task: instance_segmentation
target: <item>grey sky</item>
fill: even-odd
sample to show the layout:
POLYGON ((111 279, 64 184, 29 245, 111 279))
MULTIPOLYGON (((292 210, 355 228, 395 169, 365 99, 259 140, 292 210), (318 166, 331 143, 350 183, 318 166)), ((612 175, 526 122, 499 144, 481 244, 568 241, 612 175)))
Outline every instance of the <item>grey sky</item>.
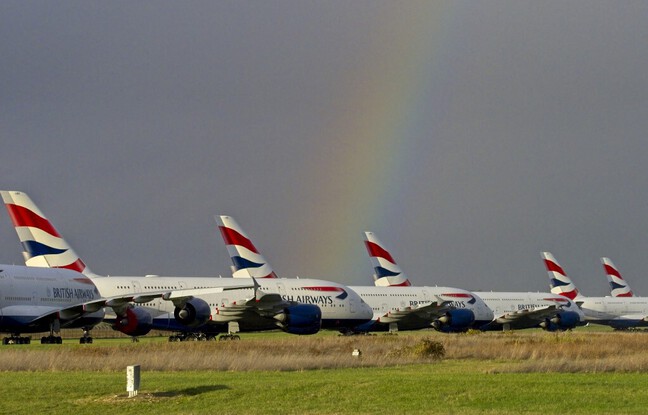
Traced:
MULTIPOLYGON (((415 283, 453 285, 468 289, 547 290, 547 279, 539 251, 551 250, 584 294, 603 295, 609 292, 598 257, 610 256, 637 293, 648 295, 648 189, 644 183, 648 173, 648 4, 644 2, 547 1, 431 2, 344 1, 196 2, 64 2, 5 1, 0 4, 1 188, 27 191, 93 270, 103 274, 226 275, 230 264, 212 216, 219 213, 234 216, 281 276, 314 276, 351 284, 371 284, 371 267, 362 243, 362 231, 375 231, 415 283)), ((0 262, 21 263, 20 247, 3 209, 0 225, 0 262)))

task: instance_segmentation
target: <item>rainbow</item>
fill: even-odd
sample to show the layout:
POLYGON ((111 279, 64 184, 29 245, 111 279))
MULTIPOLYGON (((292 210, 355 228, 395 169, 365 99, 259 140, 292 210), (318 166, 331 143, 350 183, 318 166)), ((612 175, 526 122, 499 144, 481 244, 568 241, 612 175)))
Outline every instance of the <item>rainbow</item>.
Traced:
POLYGON ((330 122, 331 128, 317 132, 317 162, 312 168, 312 176, 304 178, 319 191, 307 193, 303 205, 303 213, 297 221, 297 230, 310 233, 299 237, 314 242, 300 244, 294 253, 297 258, 308 259, 308 270, 326 270, 326 275, 308 275, 348 283, 371 284, 371 267, 367 258, 366 275, 348 275, 361 260, 356 255, 365 255, 361 231, 372 230, 380 231, 382 222, 394 220, 406 202, 406 193, 416 191, 408 187, 408 179, 417 175, 417 164, 426 159, 417 154, 419 142, 431 140, 435 134, 432 130, 427 137, 413 137, 414 126, 430 116, 438 105, 426 101, 440 85, 434 85, 435 71, 439 65, 435 59, 443 44, 444 32, 453 3, 424 3, 424 7, 400 10, 397 3, 388 2, 380 5, 384 9, 374 21, 376 35, 368 38, 372 40, 356 67, 339 84, 340 90, 333 92, 334 96, 341 97, 339 110, 330 122))

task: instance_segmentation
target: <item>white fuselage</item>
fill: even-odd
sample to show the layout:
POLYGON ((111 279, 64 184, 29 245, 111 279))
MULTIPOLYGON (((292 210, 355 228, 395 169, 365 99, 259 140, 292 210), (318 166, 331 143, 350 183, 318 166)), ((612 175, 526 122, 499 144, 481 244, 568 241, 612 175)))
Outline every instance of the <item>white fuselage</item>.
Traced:
POLYGON ((588 322, 597 324, 606 325, 619 329, 634 327, 643 327, 648 326, 648 298, 644 297, 584 297, 580 296, 574 300, 579 304, 585 315, 588 322))
POLYGON ((73 316, 66 317, 64 312, 58 315, 60 310, 100 298, 99 292, 91 280, 82 274, 69 270, 7 265, 0 265, 0 331, 11 333, 32 333, 49 331, 52 321, 58 319, 61 326, 70 328, 91 327, 102 321, 104 315, 103 311, 87 314, 81 317, 73 316))
POLYGON ((503 328, 517 329, 539 327, 540 320, 532 318, 528 319, 519 317, 516 313, 527 311, 531 312, 536 310, 554 306, 559 307, 564 311, 570 311, 578 314, 581 321, 584 321, 584 314, 574 302, 565 297, 551 293, 533 292, 494 292, 474 291, 473 293, 480 297, 493 312, 495 316, 494 324, 490 324, 488 330, 495 330, 503 328))
MULTIPOLYGON (((446 287, 420 287, 408 286, 404 287, 394 286, 350 286, 352 290, 358 293, 363 300, 372 307, 375 322, 388 324, 392 321, 384 317, 390 313, 395 313, 427 305, 440 299, 452 301, 451 307, 470 310, 474 313, 475 319, 474 327, 478 327, 493 320, 493 313, 483 301, 468 291, 456 288, 446 287)), ((425 319, 411 322, 409 326, 399 324, 398 328, 402 330, 431 327, 433 319, 425 319)))
MULTIPOLYGON (((279 279, 270 278, 257 280, 263 293, 278 293, 283 300, 306 304, 316 304, 322 311, 322 328, 348 327, 368 321, 373 316, 370 307, 353 291, 344 285, 329 281, 310 279, 279 279)), ((252 286, 252 280, 245 281, 240 279, 213 277, 178 277, 158 276, 136 277, 111 277, 97 277, 92 279, 102 296, 111 297, 131 294, 190 289, 248 286, 252 286)), ((228 311, 238 304, 242 304, 255 297, 253 287, 235 290, 211 293, 197 296, 208 303, 213 317, 205 329, 220 332, 227 331, 227 322, 237 321, 242 331, 256 330, 273 328, 271 320, 253 318, 248 314, 234 316, 228 311)), ((154 329, 177 330, 187 329, 174 322, 174 306, 172 302, 158 298, 140 305, 153 315, 154 329)))

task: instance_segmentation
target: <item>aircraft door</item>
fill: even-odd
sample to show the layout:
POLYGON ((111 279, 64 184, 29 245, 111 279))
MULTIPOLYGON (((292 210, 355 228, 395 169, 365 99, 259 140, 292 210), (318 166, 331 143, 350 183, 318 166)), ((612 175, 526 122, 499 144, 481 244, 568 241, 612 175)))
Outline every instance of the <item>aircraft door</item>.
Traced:
POLYGON ((140 283, 138 281, 132 280, 133 293, 140 293, 142 292, 140 283))

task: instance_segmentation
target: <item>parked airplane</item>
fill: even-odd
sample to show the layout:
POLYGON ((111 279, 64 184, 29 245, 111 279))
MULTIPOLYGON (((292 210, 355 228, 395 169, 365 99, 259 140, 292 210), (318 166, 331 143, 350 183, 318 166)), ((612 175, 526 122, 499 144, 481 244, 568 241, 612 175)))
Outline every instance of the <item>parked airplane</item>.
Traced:
MULTIPOLYGON (((582 313, 574 303, 563 297, 547 293, 519 292, 494 292, 472 291, 473 298, 479 298, 492 312, 489 320, 480 322, 476 327, 482 330, 504 330, 540 327, 550 331, 570 329, 580 324, 584 317, 582 313)), ((376 286, 391 287, 395 290, 400 286, 411 284, 374 232, 365 232, 365 244, 375 271, 375 282, 376 286)))
POLYGON ((542 256, 549 276, 551 292, 573 300, 578 304, 585 314, 587 321, 598 324, 611 326, 616 329, 626 329, 631 327, 648 326, 648 298, 640 297, 586 297, 582 295, 551 253, 543 251, 542 256))
MULTIPOLYGON (((359 324, 354 327, 345 327, 346 331, 390 331, 419 329, 433 327, 442 331, 465 331, 477 322, 490 321, 493 315, 482 301, 464 290, 446 287, 426 287, 416 288, 403 286, 396 289, 385 289, 381 287, 359 286, 351 286, 352 290, 359 294, 363 301, 371 306, 373 318, 364 324, 359 324)), ((249 237, 232 217, 223 215, 215 217, 233 263, 234 278, 264 277, 277 278, 271 266, 251 242, 249 237)))
MULTIPOLYGON (((104 319, 103 307, 106 301, 101 299, 98 291, 90 279, 80 273, 63 269, 47 269, 32 267, 8 265, 2 264, 0 268, 0 332, 11 334, 3 339, 3 344, 29 344, 32 337, 22 337, 21 333, 36 333, 49 331, 50 335, 41 338, 41 343, 62 343, 61 337, 55 334, 62 328, 83 328, 85 333, 104 319)), ((81 343, 92 342, 92 338, 86 335, 81 339, 81 343)))
POLYGON ((202 332, 208 339, 222 332, 253 331, 279 328, 292 334, 312 334, 319 330, 321 322, 321 311, 317 301, 338 305, 341 316, 346 311, 348 315, 362 320, 361 313, 351 313, 351 291, 342 285, 325 281, 277 281, 260 286, 227 278, 139 276, 99 276, 91 271, 26 194, 15 191, 0 191, 24 250, 26 264, 30 266, 71 269, 83 273, 95 284, 102 297, 115 298, 106 304, 118 310, 120 305, 134 302, 137 306, 123 307, 121 313, 107 314, 106 319, 114 323, 113 327, 121 332, 135 336, 146 334, 152 329, 167 330, 180 332, 177 336, 171 336, 170 341, 185 338, 188 333, 202 332), (303 294, 317 293, 316 299, 307 304, 282 299, 280 295, 288 291, 303 294))
POLYGON ((611 293, 613 297, 634 297, 634 294, 627 282, 623 279, 618 270, 609 258, 603 257, 602 256, 601 260, 609 283, 611 288, 611 293))
POLYGON ((233 264, 232 269, 234 279, 256 277, 262 286, 272 283, 295 287, 289 290, 283 289, 279 291, 284 300, 318 304, 322 310, 322 328, 335 329, 346 332, 371 320, 373 313, 371 309, 354 289, 334 283, 320 280, 306 279, 293 279, 279 278, 240 226, 230 216, 221 216, 216 218, 222 236, 233 264))

